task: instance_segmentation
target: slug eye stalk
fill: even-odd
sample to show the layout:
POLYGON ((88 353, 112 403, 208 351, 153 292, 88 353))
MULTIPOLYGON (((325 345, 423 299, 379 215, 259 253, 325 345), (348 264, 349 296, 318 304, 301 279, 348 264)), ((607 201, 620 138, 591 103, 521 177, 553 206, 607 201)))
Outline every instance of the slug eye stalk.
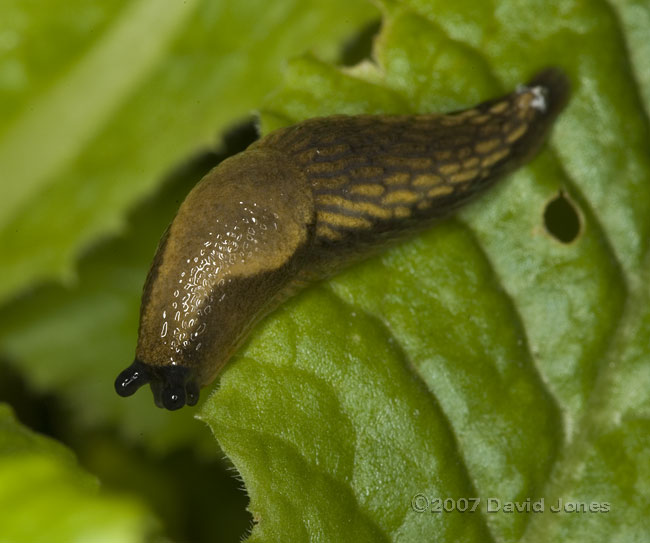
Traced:
POLYGON ((186 405, 193 406, 198 402, 199 394, 199 388, 191 371, 186 368, 178 366, 152 367, 136 359, 131 365, 120 373, 115 382, 115 388, 118 395, 125 397, 133 395, 140 387, 150 384, 154 397, 155 404, 159 407, 171 410, 176 410, 186 405))

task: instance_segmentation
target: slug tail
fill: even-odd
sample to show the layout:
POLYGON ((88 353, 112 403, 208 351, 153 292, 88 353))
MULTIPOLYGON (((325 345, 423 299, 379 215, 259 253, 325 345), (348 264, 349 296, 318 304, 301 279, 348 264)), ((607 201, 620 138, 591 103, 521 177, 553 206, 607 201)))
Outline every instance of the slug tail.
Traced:
POLYGON ((566 106, 570 95, 570 84, 568 78, 565 73, 558 68, 552 67, 544 69, 536 74, 525 86, 530 89, 539 89, 544 101, 545 111, 549 117, 554 119, 566 106))

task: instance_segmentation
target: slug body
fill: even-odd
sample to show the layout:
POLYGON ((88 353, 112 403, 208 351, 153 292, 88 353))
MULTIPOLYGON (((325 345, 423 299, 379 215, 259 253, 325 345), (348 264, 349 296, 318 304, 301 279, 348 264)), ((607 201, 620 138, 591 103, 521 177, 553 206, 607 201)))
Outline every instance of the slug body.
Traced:
POLYGON ((555 117, 567 103, 568 85, 564 74, 551 68, 507 96, 452 114, 337 116, 311 119, 272 133, 250 146, 247 150, 222 162, 202 179, 186 198, 160 243, 144 287, 135 362, 120 374, 115 383, 117 393, 126 397, 148 382, 158 406, 173 409, 198 402, 199 388, 213 381, 255 323, 304 284, 331 274, 391 241, 445 216, 499 178, 529 160, 540 147, 555 117))

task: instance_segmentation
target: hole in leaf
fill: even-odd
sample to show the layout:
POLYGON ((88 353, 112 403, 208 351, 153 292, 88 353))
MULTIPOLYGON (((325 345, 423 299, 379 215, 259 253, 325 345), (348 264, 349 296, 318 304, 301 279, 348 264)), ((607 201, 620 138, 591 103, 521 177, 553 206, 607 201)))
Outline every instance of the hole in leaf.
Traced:
POLYGON ((544 223, 547 231, 560 242, 568 244, 574 241, 578 236, 580 232, 580 218, 574 203, 560 190, 557 196, 548 202, 544 211, 544 223))
POLYGON ((369 23, 359 30, 360 31, 346 41, 342 48, 340 59, 340 63, 344 66, 353 66, 365 60, 372 60, 372 51, 374 39, 381 29, 382 20, 378 19, 369 23))

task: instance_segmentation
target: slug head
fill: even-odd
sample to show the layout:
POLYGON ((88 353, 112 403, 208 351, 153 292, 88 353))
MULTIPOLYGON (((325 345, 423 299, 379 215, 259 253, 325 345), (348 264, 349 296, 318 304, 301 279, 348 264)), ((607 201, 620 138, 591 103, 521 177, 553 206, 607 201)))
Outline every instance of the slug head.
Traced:
POLYGON ((177 365, 161 366, 154 366, 148 365, 136 359, 131 365, 120 373, 115 382, 115 391, 122 397, 132 396, 142 385, 150 384, 154 397, 155 404, 159 407, 171 410, 176 410, 186 405, 193 406, 198 402, 199 394, 199 387, 193 371, 185 367, 177 365))

